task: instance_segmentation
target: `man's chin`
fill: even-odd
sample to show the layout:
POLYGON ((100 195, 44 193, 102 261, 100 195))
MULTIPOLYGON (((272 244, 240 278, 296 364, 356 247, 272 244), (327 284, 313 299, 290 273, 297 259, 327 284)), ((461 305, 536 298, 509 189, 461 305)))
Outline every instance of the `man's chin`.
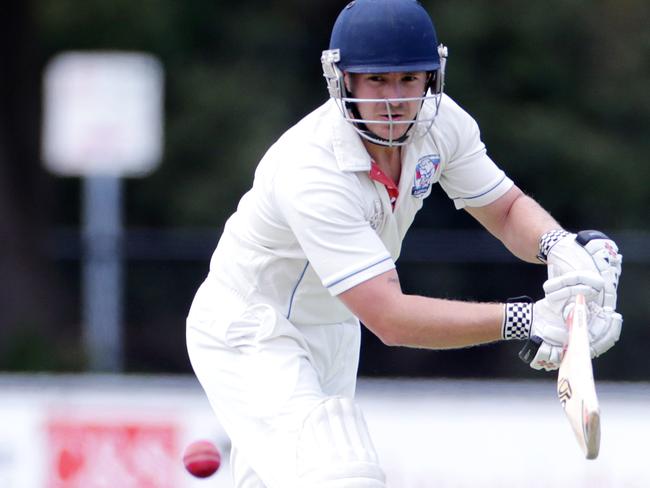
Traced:
POLYGON ((404 136, 407 130, 400 128, 398 131, 393 128, 392 133, 389 127, 380 126, 380 128, 370 128, 371 132, 377 136, 382 139, 389 140, 397 140, 404 136))

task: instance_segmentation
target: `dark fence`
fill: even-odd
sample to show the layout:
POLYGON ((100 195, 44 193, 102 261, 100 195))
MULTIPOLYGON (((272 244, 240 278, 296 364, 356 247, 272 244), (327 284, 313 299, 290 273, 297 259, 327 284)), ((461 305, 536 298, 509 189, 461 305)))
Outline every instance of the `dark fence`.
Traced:
MULTIPOLYGON (((126 230, 123 243, 123 254, 125 261, 124 315, 126 362, 128 371, 153 372, 189 372, 189 367, 184 342, 184 320, 195 290, 207 273, 210 256, 221 232, 213 229, 140 229, 126 230)), ((414 228, 405 241, 398 268, 405 292, 447 298, 488 301, 501 301, 508 297, 526 294, 539 299, 542 294, 541 284, 545 278, 545 267, 524 263, 511 256, 497 240, 482 230, 435 230, 414 228)), ((451 351, 432 351, 386 347, 371 334, 364 330, 360 374, 370 376, 530 377, 540 376, 517 359, 519 343, 502 343, 451 351)), ((649 342, 650 290, 647 279, 650 268, 650 232, 624 231, 610 233, 623 251, 625 264, 619 292, 619 308, 625 319, 624 332, 618 346, 594 363, 598 378, 626 380, 650 379, 650 364, 645 357, 649 342)), ((79 232, 74 229, 57 229, 52 233, 48 247, 51 257, 71 284, 71 295, 78 297, 79 271, 82 247, 79 232)), ((69 320, 75 324, 79 321, 78 315, 69 320)))

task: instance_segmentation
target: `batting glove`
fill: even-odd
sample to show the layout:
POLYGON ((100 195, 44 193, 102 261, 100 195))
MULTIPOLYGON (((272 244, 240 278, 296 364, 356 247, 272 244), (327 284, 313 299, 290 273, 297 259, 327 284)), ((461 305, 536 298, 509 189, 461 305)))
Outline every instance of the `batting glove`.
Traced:
POLYGON ((621 273, 622 257, 615 242, 599 231, 588 230, 573 234, 563 230, 553 230, 546 233, 540 238, 538 258, 548 265, 548 277, 552 279, 573 271, 593 271, 599 273, 605 281, 605 285, 601 294, 598 299, 598 304, 602 307, 608 307, 615 311, 617 298, 617 287, 621 273))
POLYGON ((589 307, 590 312, 589 315, 588 328, 590 343, 591 357, 594 358, 599 356, 608 350, 619 340, 621 332, 623 319, 622 315, 607 307, 600 307, 592 303, 589 307))
POLYGON ((565 346, 568 341, 568 329, 564 318, 570 309, 567 305, 571 303, 577 294, 584 294, 586 301, 594 301, 602 292, 605 282, 598 274, 590 272, 573 272, 548 280, 544 284, 545 298, 534 303, 529 297, 520 297, 508 300, 506 304, 502 334, 503 339, 529 340, 520 353, 520 357, 534 369, 554 370, 559 368, 565 346))

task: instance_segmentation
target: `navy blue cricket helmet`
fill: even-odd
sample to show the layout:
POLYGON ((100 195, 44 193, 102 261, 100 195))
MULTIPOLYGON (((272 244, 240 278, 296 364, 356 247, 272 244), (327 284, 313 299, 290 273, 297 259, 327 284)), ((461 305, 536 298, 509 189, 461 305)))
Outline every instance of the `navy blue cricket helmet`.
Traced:
POLYGON ((332 31, 329 49, 340 49, 340 57, 338 65, 341 70, 356 73, 376 73, 421 71, 432 72, 440 68, 437 36, 433 23, 428 13, 417 0, 354 0, 347 5, 338 16, 332 31))

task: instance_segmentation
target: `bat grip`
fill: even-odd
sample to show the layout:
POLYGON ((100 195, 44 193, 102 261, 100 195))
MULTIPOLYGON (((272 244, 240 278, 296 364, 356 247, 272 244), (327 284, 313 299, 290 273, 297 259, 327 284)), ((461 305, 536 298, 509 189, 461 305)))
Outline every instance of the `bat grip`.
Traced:
MULTIPOLYGON (((529 364, 536 355, 543 342, 543 339, 537 336, 531 336, 527 341, 519 353, 519 357, 524 363, 529 364)), ((580 295, 577 299, 577 301, 572 301, 566 305, 563 311, 563 315, 566 320, 568 316, 578 301, 584 304, 584 296, 580 295)))

